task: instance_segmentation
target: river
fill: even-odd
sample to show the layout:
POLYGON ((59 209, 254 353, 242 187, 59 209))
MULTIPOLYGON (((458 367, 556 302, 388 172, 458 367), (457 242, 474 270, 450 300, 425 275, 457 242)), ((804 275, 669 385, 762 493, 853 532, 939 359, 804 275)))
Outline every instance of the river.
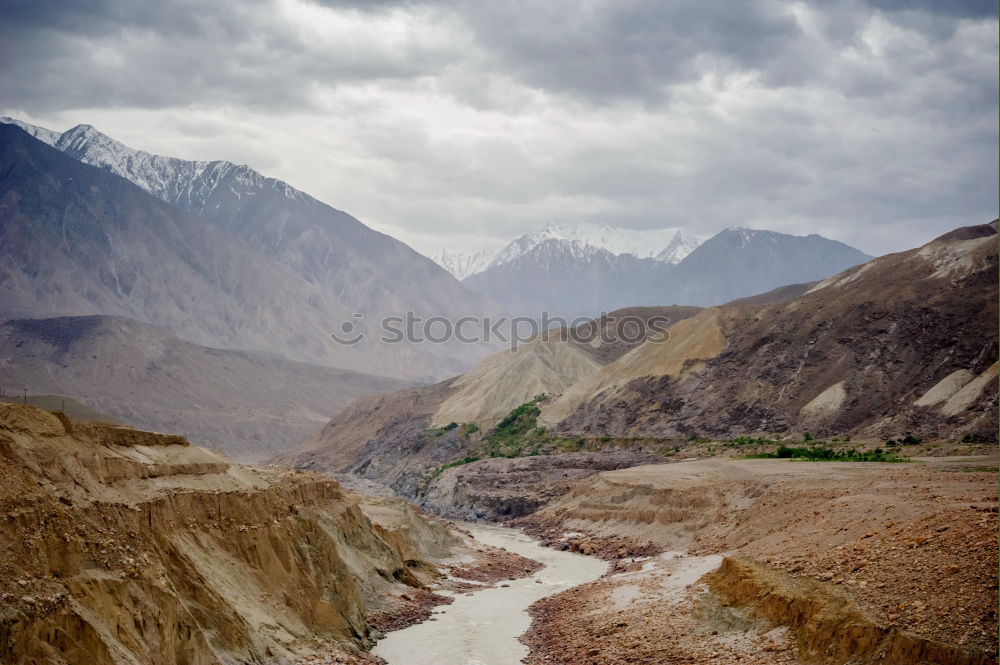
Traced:
POLYGON ((526 608, 539 599, 599 578, 607 569, 607 564, 599 559, 543 547, 522 532, 504 527, 474 524, 465 526, 477 540, 543 563, 545 567, 530 577, 509 582, 510 586, 480 590, 471 595, 456 595, 454 603, 435 608, 434 619, 389 634, 377 643, 372 651, 392 665, 518 665, 529 650, 517 638, 529 629, 531 620, 526 608))

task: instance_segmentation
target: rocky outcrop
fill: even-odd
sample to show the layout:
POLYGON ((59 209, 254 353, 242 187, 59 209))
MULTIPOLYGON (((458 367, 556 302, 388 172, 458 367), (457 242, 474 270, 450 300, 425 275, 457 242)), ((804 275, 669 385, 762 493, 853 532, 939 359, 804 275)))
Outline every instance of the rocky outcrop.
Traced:
POLYGON ((491 458, 444 470, 417 498, 426 507, 436 513, 456 519, 501 521, 521 517, 532 513, 553 500, 567 493, 575 484, 600 472, 663 461, 660 456, 637 450, 609 450, 590 453, 568 453, 516 458, 491 458))
POLYGON ((277 662, 323 650, 356 651, 371 644, 367 615, 386 610, 401 588, 420 590, 435 573, 429 557, 443 555, 458 542, 454 535, 398 502, 383 500, 371 505, 324 476, 236 465, 217 453, 190 446, 184 438, 104 425, 69 422, 65 417, 28 406, 0 404, 0 473, 5 478, 0 494, 0 536, 5 544, 0 551, 0 660, 6 663, 60 662, 97 664, 212 663, 277 662))

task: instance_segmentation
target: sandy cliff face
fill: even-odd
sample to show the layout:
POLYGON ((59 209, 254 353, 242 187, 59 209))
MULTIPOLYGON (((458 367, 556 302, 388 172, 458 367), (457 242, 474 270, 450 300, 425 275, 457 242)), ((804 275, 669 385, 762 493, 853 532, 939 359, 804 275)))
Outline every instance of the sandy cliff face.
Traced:
POLYGON ((456 541, 448 531, 393 501, 369 506, 328 478, 309 474, 238 466, 222 456, 187 444, 185 438, 93 423, 75 423, 60 415, 25 406, 0 403, 0 515, 0 600, 0 661, 14 663, 51 662, 103 664, 276 662, 324 649, 355 650, 370 643, 367 614, 380 611, 401 586, 419 587, 431 570, 423 556, 446 552, 456 541))

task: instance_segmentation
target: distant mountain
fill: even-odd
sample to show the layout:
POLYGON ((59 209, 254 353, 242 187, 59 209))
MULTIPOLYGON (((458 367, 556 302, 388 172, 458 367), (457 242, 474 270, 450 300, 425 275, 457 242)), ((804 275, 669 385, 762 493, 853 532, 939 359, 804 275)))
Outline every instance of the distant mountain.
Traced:
POLYGON ((541 244, 551 245, 553 241, 558 241, 566 247, 583 246, 606 251, 615 256, 627 254, 637 258, 652 258, 669 263, 678 263, 701 242, 694 236, 680 229, 669 228, 646 230, 635 230, 598 223, 581 222, 572 224, 550 224, 536 233, 519 237, 498 252, 481 251, 474 253, 466 253, 444 249, 436 253, 431 258, 461 280, 489 269, 511 262, 528 253, 541 244))
POLYGON ((387 345, 364 342, 353 347, 337 347, 327 334, 359 312, 370 326, 386 315, 443 316, 450 319, 499 311, 494 304, 463 286, 434 263, 403 244, 281 182, 227 161, 193 162, 132 150, 84 124, 61 134, 7 119, 0 132, 8 170, 0 185, 13 206, 3 210, 3 232, 10 242, 0 249, 8 279, 0 287, 11 295, 0 307, 0 316, 29 317, 87 314, 119 314, 160 325, 191 341, 220 347, 269 350, 298 360, 430 380, 463 370, 490 351, 474 345, 387 345), (43 152, 50 149, 27 136, 11 122, 64 153, 63 161, 43 152), (119 175, 158 199, 157 204, 115 181, 119 175), (39 226, 34 234, 25 234, 13 217, 39 226), (111 219, 108 212, 127 213, 127 218, 111 219), (100 168, 91 173, 85 163, 100 168))
MULTIPOLYGON (((530 251, 537 245, 555 240, 606 250, 613 255, 630 254, 638 258, 655 258, 677 240, 675 247, 685 244, 696 243, 692 236, 687 235, 681 230, 673 228, 638 230, 617 227, 602 223, 579 222, 572 224, 550 224, 537 232, 517 239, 496 255, 489 267, 494 267, 510 261, 530 251)), ((675 253, 684 253, 679 248, 675 253)))
POLYGON ((770 231, 733 227, 724 230, 703 243, 678 264, 673 276, 675 288, 683 294, 684 304, 715 305, 735 299, 762 293, 780 286, 807 282, 822 279, 852 266, 864 263, 872 257, 848 245, 813 234, 804 237, 770 231))
MULTIPOLYGON (((129 425, 185 434, 196 444, 223 450, 239 460, 254 462, 286 450, 318 432, 329 418, 359 396, 404 388, 404 381, 290 361, 272 354, 213 349, 185 342, 157 327, 121 317, 87 316, 8 321, 0 325, 0 382, 9 392, 27 387, 30 395, 55 391, 70 398, 67 409, 73 409, 76 400, 129 425)), ((44 408, 61 408, 59 399, 49 399, 44 408)))
MULTIPOLYGON (((733 228, 723 231, 694 249, 675 265, 667 261, 624 254, 617 255, 582 242, 551 238, 535 243, 526 236, 504 250, 514 258, 502 261, 494 259, 489 268, 464 280, 466 285, 488 296, 513 313, 537 318, 543 311, 567 317, 590 316, 627 306, 659 306, 676 304, 710 306, 765 292, 784 285, 818 280, 872 258, 844 244, 814 235, 802 237, 768 231, 733 228)), ((666 247, 677 255, 695 243, 681 234, 675 234, 673 249, 666 247)))
POLYGON ((663 281, 673 270, 675 266, 650 258, 638 258, 631 254, 617 254, 577 241, 549 238, 533 246, 521 255, 467 278, 463 282, 470 288, 486 294, 512 313, 538 319, 542 312, 571 319, 577 317, 592 317, 600 313, 638 304, 661 303, 660 295, 663 281))

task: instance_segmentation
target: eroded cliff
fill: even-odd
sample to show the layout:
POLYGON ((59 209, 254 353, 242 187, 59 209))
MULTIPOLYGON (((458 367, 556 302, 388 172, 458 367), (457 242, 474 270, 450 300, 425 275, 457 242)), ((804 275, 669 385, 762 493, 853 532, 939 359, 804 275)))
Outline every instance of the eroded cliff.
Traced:
POLYGON ((65 416, 27 406, 0 403, 0 515, 0 660, 6 663, 183 664, 286 662, 318 651, 355 653, 372 643, 367 616, 382 611, 407 588, 421 588, 438 573, 427 557, 444 556, 461 541, 443 525, 428 521, 400 502, 382 500, 368 504, 327 477, 285 470, 243 467, 216 453, 190 445, 181 437, 95 423, 70 422, 65 416))

